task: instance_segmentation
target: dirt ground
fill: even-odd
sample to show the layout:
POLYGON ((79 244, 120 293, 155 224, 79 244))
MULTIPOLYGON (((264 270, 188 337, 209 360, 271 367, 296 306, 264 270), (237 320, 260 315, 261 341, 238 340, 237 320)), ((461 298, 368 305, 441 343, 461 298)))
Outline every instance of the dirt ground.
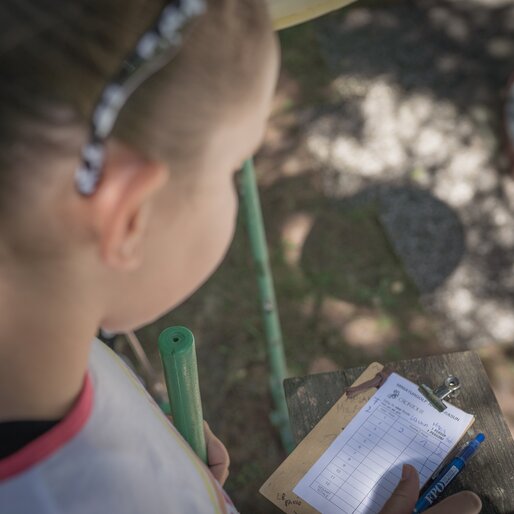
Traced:
MULTIPOLYGON (((424 291, 392 234, 380 203, 373 197, 359 196, 359 188, 353 190, 352 195, 334 194, 335 187, 327 187, 327 177, 333 177, 337 167, 312 150, 312 128, 325 114, 339 113, 339 119, 353 123, 333 130, 349 130, 354 138, 365 137, 359 131, 367 111, 358 112, 349 100, 343 104, 334 100, 334 91, 343 87, 357 96, 362 92, 362 82, 346 77, 330 62, 325 42, 351 19, 354 27, 370 24, 372 50, 361 33, 356 33, 350 62, 356 63, 359 58, 382 61, 388 57, 388 45, 399 43, 385 32, 381 35, 373 29, 373 19, 386 16, 403 23, 428 23, 438 8, 451 8, 451 4, 431 2, 430 7, 421 2, 387 2, 386 6, 366 3, 281 33, 283 70, 265 143, 256 160, 264 215, 290 376, 368 364, 372 360, 396 360, 448 351, 446 320, 424 302, 424 291)), ((277 511, 257 493, 259 487, 285 456, 269 418, 272 407, 268 388, 268 367, 256 280, 243 216, 240 216, 236 237, 219 271, 183 305, 139 334, 154 364, 160 366, 155 344, 160 331, 171 325, 188 325, 196 336, 205 417, 232 454, 231 475, 226 487, 242 514, 269 513, 277 511)), ((491 338, 479 347, 499 400, 513 428, 514 427, 514 352, 511 340, 491 338)), ((404 44, 417 45, 420 51, 429 44, 430 32, 414 31, 404 44)), ((385 72, 380 67, 366 67, 367 84, 377 84, 385 72)), ((420 66, 409 58, 400 61, 403 71, 415 80, 420 66)), ((466 236, 466 226, 450 227, 452 239, 466 236)), ((498 119, 492 118, 488 133, 500 139, 498 119)), ((493 91, 504 78, 500 72, 489 80, 493 91)), ((423 172, 416 161, 406 163, 418 178, 423 172)), ((450 265, 444 278, 452 276, 459 265, 458 259, 450 265)), ((460 338, 452 349, 464 348, 468 346, 460 338)), ((380 178, 367 177, 365 188, 380 178)), ((398 54, 402 48, 389 46, 389 51, 398 54)), ((496 23, 493 14, 483 22, 496 23)), ((490 2, 485 10, 498 8, 490 2)), ((445 72, 435 68, 433 74, 445 72)), ((495 172, 501 174, 500 164, 495 172)))

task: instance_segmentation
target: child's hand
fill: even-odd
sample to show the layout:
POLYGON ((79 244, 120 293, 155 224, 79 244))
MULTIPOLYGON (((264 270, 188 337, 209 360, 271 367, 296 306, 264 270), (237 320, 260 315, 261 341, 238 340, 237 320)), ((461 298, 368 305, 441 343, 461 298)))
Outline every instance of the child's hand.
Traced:
POLYGON ((229 474, 230 457, 227 450, 221 441, 214 435, 206 421, 204 421, 204 431, 207 449, 208 463, 209 470, 222 486, 225 482, 229 474))
MULTIPOLYGON (((419 494, 419 479, 418 474, 415 468, 409 465, 405 465, 402 471, 402 478, 392 495, 383 508, 380 514, 412 514, 416 502, 419 494)), ((425 514, 478 514, 481 510, 481 501, 477 495, 469 491, 464 491, 449 497, 439 503, 434 507, 427 510, 425 514)))

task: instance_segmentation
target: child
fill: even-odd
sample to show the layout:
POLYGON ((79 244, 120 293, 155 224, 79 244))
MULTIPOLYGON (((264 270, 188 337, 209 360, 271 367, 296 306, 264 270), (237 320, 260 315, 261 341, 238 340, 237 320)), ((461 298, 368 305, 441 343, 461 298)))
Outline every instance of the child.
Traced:
MULTIPOLYGON (((56 0, 2 0, 0 7, 0 513, 5 514, 137 514, 181 514, 237 512, 220 486, 227 476, 228 454, 207 427, 210 472, 201 464, 117 356, 93 338, 99 327, 114 332, 129 331, 154 320, 185 299, 211 274, 221 260, 232 237, 238 203, 232 175, 259 145, 270 108, 278 70, 277 46, 263 0, 185 0, 168 4, 163 0, 83 0, 63 3, 56 0)), ((403 488, 408 487, 408 502, 416 498, 416 475, 406 466, 405 479, 388 507, 390 512, 407 512, 403 488)), ((479 511, 466 505, 464 497, 460 513, 479 511)))

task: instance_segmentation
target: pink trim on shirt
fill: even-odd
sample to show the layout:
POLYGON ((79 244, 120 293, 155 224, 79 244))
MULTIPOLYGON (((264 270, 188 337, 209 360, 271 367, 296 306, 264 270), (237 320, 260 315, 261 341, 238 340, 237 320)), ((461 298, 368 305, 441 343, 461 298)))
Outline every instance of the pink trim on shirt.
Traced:
POLYGON ((87 421, 92 411, 93 399, 93 389, 92 380, 88 371, 85 377, 81 392, 68 414, 55 426, 14 453, 0 460, 0 480, 4 480, 12 477, 24 471, 46 459, 63 446, 81 430, 87 421))

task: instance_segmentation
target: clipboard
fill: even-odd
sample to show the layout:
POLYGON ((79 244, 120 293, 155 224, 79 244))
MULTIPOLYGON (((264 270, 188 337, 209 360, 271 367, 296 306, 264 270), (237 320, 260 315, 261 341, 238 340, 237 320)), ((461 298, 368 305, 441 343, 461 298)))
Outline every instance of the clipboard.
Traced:
MULTIPOLYGON (((306 437, 302 440, 291 454, 268 479, 258 491, 283 511, 292 514, 317 514, 317 510, 293 492, 294 488, 341 432, 351 421, 377 391, 377 389, 390 374, 392 370, 385 370, 382 364, 374 362, 362 373, 349 389, 355 389, 350 393, 348 389, 341 391, 342 395, 306 437), (364 384, 362 388, 358 388, 359 384, 364 384)), ((443 385, 434 390, 423 384, 417 389, 434 408, 440 412, 445 411, 446 407, 442 400, 449 397, 461 386, 457 377, 449 376, 443 385)), ((469 415, 470 419, 466 432, 475 420, 474 415, 469 415)))
MULTIPOLYGON (((353 398, 348 398, 343 392, 341 397, 303 440, 298 445, 288 457, 275 471, 260 488, 259 492, 270 501, 287 514, 319 514, 317 510, 292 492, 293 488, 319 458, 326 449, 375 393, 377 389, 373 387, 359 393, 353 398)), ((374 378, 385 366, 375 361, 364 371, 352 385, 352 387, 363 383, 374 378)))

